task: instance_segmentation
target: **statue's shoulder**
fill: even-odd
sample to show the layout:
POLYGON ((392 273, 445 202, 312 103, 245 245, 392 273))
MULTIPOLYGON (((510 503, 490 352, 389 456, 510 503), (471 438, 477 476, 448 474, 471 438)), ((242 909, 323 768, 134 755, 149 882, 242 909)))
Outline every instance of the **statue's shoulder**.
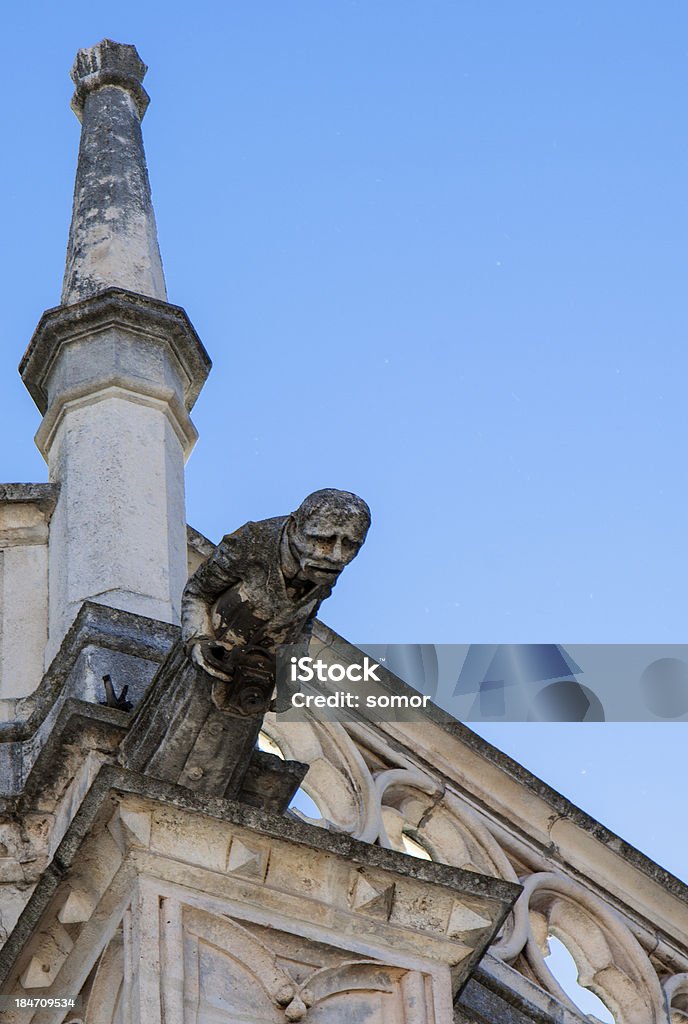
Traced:
POLYGON ((230 534, 225 535, 216 549, 221 555, 250 562, 259 562, 263 563, 276 555, 283 527, 287 519, 286 515, 265 520, 248 522, 230 534))

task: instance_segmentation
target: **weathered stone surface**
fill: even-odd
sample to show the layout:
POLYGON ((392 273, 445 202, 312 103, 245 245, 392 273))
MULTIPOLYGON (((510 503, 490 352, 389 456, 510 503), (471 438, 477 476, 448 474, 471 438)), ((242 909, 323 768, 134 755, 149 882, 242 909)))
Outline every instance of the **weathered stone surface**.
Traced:
POLYGON ((293 514, 246 525, 226 536, 187 583, 182 600, 182 636, 192 661, 205 672, 230 686, 216 688, 213 698, 217 704, 235 705, 240 678, 255 679, 257 702, 262 691, 263 712, 273 694, 275 649, 281 644, 301 644, 305 652, 320 604, 329 596, 342 570, 359 552, 370 524, 370 513, 365 501, 350 493, 327 488, 309 495, 293 514))
POLYGON ((33 765, 52 736, 62 708, 69 699, 99 703, 104 700, 103 675, 109 673, 120 691, 125 684, 133 701, 138 702, 145 693, 156 670, 178 636, 178 628, 94 604, 85 604, 40 685, 31 695, 17 702, 17 719, 0 723, 0 811, 5 800, 19 794, 28 783, 33 765))
POLYGON ((212 554, 215 546, 211 541, 198 531, 187 524, 187 547, 188 577, 192 576, 202 563, 207 558, 212 554))
POLYGON ((4 742, 22 742, 22 769, 25 778, 47 740, 63 704, 69 697, 98 703, 104 699, 102 675, 109 673, 119 691, 127 684, 130 698, 136 702, 144 695, 159 665, 164 660, 179 634, 177 627, 122 611, 87 602, 82 607, 37 690, 18 704, 18 721, 0 726, 0 751, 4 742))
POLYGON ((5 483, 0 485, 0 504, 31 504, 36 506, 46 513, 52 512, 59 492, 59 486, 49 483, 5 483))
POLYGON ((57 922, 53 927, 51 934, 44 937, 38 944, 36 953, 29 962, 21 978, 20 984, 23 989, 46 989, 51 986, 73 947, 72 941, 67 931, 57 922))
POLYGON ((134 716, 129 734, 123 743, 120 758, 124 765, 138 771, 144 771, 155 778, 180 784, 190 789, 219 796, 233 797, 238 794, 254 749, 263 716, 232 716, 217 708, 212 699, 214 681, 189 661, 182 644, 178 643, 174 648, 156 676, 145 699, 134 716))
POLYGON ((140 83, 146 70, 134 48, 107 40, 78 54, 72 74, 76 85, 75 107, 83 123, 61 307, 45 313, 20 365, 23 380, 45 417, 35 439, 49 466, 50 479, 64 484, 51 525, 49 551, 49 614, 46 664, 52 659, 82 602, 92 600, 169 622, 179 623, 181 591, 187 578, 187 545, 184 500, 184 461, 195 443, 196 433, 188 413, 209 371, 210 361, 183 311, 167 303, 140 126, 147 99, 140 83))
MULTIPOLYGON (((84 603, 37 692, 0 708, 0 927, 2 992, 84 996, 86 1024, 153 1024, 231 1016, 242 1021, 391 1024, 491 1024, 578 1024, 582 1017, 544 963, 549 934, 563 937, 575 957, 581 983, 601 993, 623 1024, 665 1024, 688 1015, 688 889, 466 728, 432 709, 420 722, 282 723, 268 712, 265 728, 288 762, 252 749, 260 714, 247 714, 233 687, 262 664, 245 657, 247 646, 271 656, 278 641, 295 638, 346 659, 360 653, 312 618, 343 559, 346 530, 300 531, 297 516, 246 526, 217 549, 183 525, 182 459, 196 436, 187 416, 210 364, 182 311, 166 303, 139 128, 147 100, 141 84, 145 69, 134 49, 105 41, 77 57, 75 106, 85 123, 64 291, 72 305, 46 313, 21 367, 44 417, 37 440, 63 490, 51 529, 51 579, 73 570, 75 592, 62 580, 53 593, 51 657, 85 594, 168 622, 84 603), (256 806, 283 812, 309 765, 305 786, 320 810, 320 829, 256 812, 256 806), (203 673, 182 655, 179 642, 178 597, 186 568, 193 576, 183 636, 203 673), (104 675, 132 698, 133 714, 101 706, 104 675), (156 521, 147 534, 139 499, 149 484, 156 521), (123 760, 180 786, 112 767, 120 749, 123 760), (143 478, 139 449, 153 442, 151 481, 143 478), (98 464, 107 462, 114 487, 107 490, 98 464), (231 791, 244 806, 217 798, 231 791), (98 180, 98 161, 111 180, 98 180)), ((42 575, 53 489, 49 484, 0 486, 0 575, 28 580, 42 575)), ((26 641, 36 620, 0 632, 0 659, 26 641)), ((11 592, 16 603, 31 603, 29 583, 11 592)), ((382 688, 398 692, 400 682, 384 671, 382 688)), ((35 1023, 64 1018, 38 1012, 35 1023)))
MULTIPOLYGON (((208 794, 235 797, 241 790, 262 722, 274 693, 276 647, 281 643, 302 641, 305 649, 317 609, 331 591, 341 570, 354 558, 363 542, 371 519, 364 501, 347 492, 328 490, 311 494, 294 514, 244 526, 221 542, 189 580, 183 594, 182 636, 186 643, 174 649, 160 670, 146 698, 136 714, 121 753, 121 764, 208 794)), ((275 791, 275 779, 289 772, 275 759, 267 803, 281 803, 291 788, 290 782, 275 791)), ((255 769, 250 784, 253 800, 259 799, 255 769)))
POLYGON ((183 309, 142 296, 111 289, 76 304, 48 311, 41 320, 20 366, 23 379, 44 415, 36 440, 48 463, 51 479, 65 482, 51 524, 49 552, 49 637, 45 662, 50 661, 84 600, 94 600, 163 621, 179 622, 181 594, 188 572, 184 492, 184 463, 197 437, 188 413, 209 371, 210 362, 183 309))
MULTIPOLYGON (((266 726, 288 756, 297 756, 312 763, 309 790, 319 801, 322 791, 329 795, 328 811, 339 829, 346 822, 335 815, 337 795, 346 788, 353 773, 360 772, 360 750, 369 758, 371 745, 375 746, 376 784, 367 790, 361 775, 356 799, 373 842, 374 801, 382 801, 382 818, 390 828, 389 812, 402 813, 414 827, 413 834, 438 856, 494 874, 508 871, 482 830, 470 801, 457 802, 457 788, 480 794, 480 805, 504 847, 518 860, 520 874, 529 863, 553 863, 560 874, 548 886, 557 885, 560 895, 548 896, 548 890, 535 889, 529 913, 541 935, 540 920, 547 929, 546 912, 553 926, 575 936, 598 973, 612 957, 617 977, 633 979, 632 999, 640 1008, 642 1023, 665 1021, 643 1010, 642 1001, 652 989, 650 962, 628 931, 628 922, 642 938, 651 906, 662 921, 663 932, 647 932, 646 947, 658 950, 663 974, 685 971, 680 935, 681 916, 687 901, 675 879, 672 890, 656 885, 654 891, 649 886, 650 875, 620 856, 615 844, 605 848, 617 866, 606 882, 605 899, 613 905, 619 922, 622 914, 626 923, 609 932, 606 922, 610 915, 599 898, 586 891, 574 869, 566 869, 560 853, 548 847, 547 835, 561 826, 558 813, 540 814, 536 803, 528 827, 532 830, 525 844, 522 830, 515 834, 505 816, 501 785, 514 803, 521 789, 511 790, 503 775, 509 768, 508 760, 480 740, 479 757, 475 742, 465 744, 462 732, 433 724, 381 723, 354 732, 360 745, 347 756, 343 742, 351 743, 342 727, 310 732, 304 723, 280 736, 272 716, 266 726), (618 898, 622 878, 627 892, 633 891, 635 903, 644 905, 643 918, 618 898), (314 738, 327 738, 327 770, 325 791, 319 790, 324 763, 314 738), (432 782, 440 763, 449 792, 432 782), (537 829, 549 820, 548 830, 539 835, 537 829), (499 818, 494 816, 493 806, 501 807, 499 818), (340 734, 341 749, 332 741, 340 734), (388 795, 383 784, 389 780, 388 795)), ((89 709, 98 715, 113 716, 112 724, 89 722, 83 707, 68 729, 58 722, 54 728, 55 745, 48 744, 30 777, 31 789, 19 817, 31 831, 31 844, 22 843, 20 834, 0 825, 0 839, 10 855, 0 860, 0 879, 3 909, 0 927, 11 928, 35 881, 45 867, 45 858, 55 847, 50 834, 61 838, 84 798, 88 806, 92 768, 86 763, 79 769, 79 758, 86 758, 88 750, 116 749, 116 736, 123 737, 130 716, 93 706, 89 709), (31 800, 42 794, 43 825, 31 800), (29 879, 21 892, 17 887, 21 878, 29 879), (59 764, 61 776, 54 773, 54 766, 59 764)), ((499 1021, 513 1010, 513 1020, 521 1024, 516 1009, 529 1021, 568 1023, 578 1019, 554 996, 503 963, 497 975, 492 970, 493 961, 482 960, 492 977, 486 993, 475 993, 473 1009, 465 1005, 458 1020, 499 1021), (483 1009, 494 1004, 496 1017, 485 1017, 475 1008, 479 997, 483 1009)), ((327 871, 323 872, 315 854, 302 850, 296 862, 286 855, 269 862, 264 884, 283 885, 290 877, 308 899, 314 893, 327 891, 327 871)), ((91 605, 94 621, 90 627, 90 638, 111 632, 111 644, 135 643, 135 624, 141 629, 146 621, 91 605), (123 623, 122 618, 132 627, 129 639, 123 623)), ((127 825, 116 815, 108 832, 116 860, 128 845, 141 850, 146 843, 148 817, 135 807, 127 825)), ((578 840, 574 844, 575 807, 569 827, 562 835, 567 858, 584 863, 599 863, 597 829, 578 830, 578 840), (586 855, 586 843, 593 844, 586 855)), ((448 937, 459 921, 461 939, 471 935, 471 927, 482 914, 467 897, 459 908, 449 902, 442 908, 448 937)), ((226 873, 230 855, 221 832, 205 832, 207 865, 226 873)), ((390 909, 390 924, 408 926, 416 914, 413 898, 390 909)), ((159 625, 159 641, 138 641, 150 655, 155 648, 160 658, 176 630, 159 625)), ((256 870, 244 862, 231 876, 248 884, 256 870)), ((363 866, 365 877, 377 882, 374 846, 370 847, 371 863, 363 866)), ((181 837, 176 829, 169 833, 168 856, 180 849, 181 837)), ((252 834, 239 839, 248 850, 262 845, 252 834)), ((329 631, 319 623, 315 627, 321 643, 329 631)), ((548 797, 547 787, 538 783, 538 801, 548 797)), ((379 922, 380 917, 360 909, 361 918, 379 922)), ((427 925, 438 919, 437 907, 425 920, 427 925)), ((681 988, 677 981, 676 1007, 682 1004, 681 988)), ((594 892, 602 892, 598 866, 594 892)), ((213 798, 204 798, 203 807, 213 807, 213 798)), ((634 1020, 632 1002, 626 1010, 634 1020)), ((551 801, 563 799, 552 793, 551 801)))
POLYGON ((283 760, 273 755, 254 748, 237 799, 242 802, 277 814, 285 812, 306 774, 309 766, 301 762, 290 760, 283 760))
POLYGON ((109 39, 104 39, 93 47, 81 49, 77 52, 71 72, 71 77, 76 87, 75 94, 72 101, 72 106, 80 120, 87 95, 107 85, 116 85, 131 93, 136 103, 140 119, 142 119, 150 101, 141 84, 148 69, 139 56, 134 46, 130 44, 121 44, 109 39))
POLYGON ((96 46, 78 52, 72 72, 76 90, 72 106, 83 123, 62 297, 62 304, 72 303, 113 286, 161 299, 167 298, 140 127, 148 100, 141 83, 147 69, 133 47, 104 40, 96 46))
MULTIPOLYGON (((673 935, 672 944, 681 944, 688 931, 688 885, 643 854, 503 752, 431 703, 424 713, 425 722, 378 722, 375 727, 376 743, 387 749, 402 746, 418 765, 423 765, 430 779, 440 778, 452 787, 470 792, 470 806, 490 808, 483 819, 492 826, 495 819, 505 823, 498 833, 500 845, 511 850, 510 822, 518 822, 518 829, 526 832, 528 846, 538 851, 538 861, 568 874, 573 863, 594 888, 605 892, 605 898, 622 916, 634 918, 639 929, 642 921, 654 920, 660 932, 673 935)), ((324 656, 326 651, 345 663, 360 656, 359 650, 319 620, 314 629, 311 653, 314 658, 324 656)), ((406 685, 389 675, 390 692, 406 685)), ((286 746, 289 756, 302 757, 298 746, 286 746)), ((336 785, 331 770, 324 783, 330 790, 336 785)), ((487 869, 487 850, 482 853, 481 871, 487 869)), ((350 768, 348 762, 336 777, 339 781, 350 768)), ((315 784, 314 768, 310 768, 309 785, 315 784)), ((469 814, 468 804, 461 803, 460 812, 469 814)), ((442 857, 449 857, 449 848, 442 846, 442 857)), ((459 839, 454 832, 452 843, 456 850, 459 839)), ((654 943, 648 931, 648 945, 654 943)), ((274 735, 281 740, 278 726, 274 735)))
POLYGON ((48 630, 48 536, 49 524, 60 489, 54 484, 0 484, 0 699, 15 699, 31 693, 40 683, 44 669, 43 656, 48 630))
POLYGON ((481 966, 466 984, 456 1001, 455 1010, 455 1024, 530 1024, 579 1024, 588 1017, 567 1007, 526 979, 497 962, 488 953, 486 970, 481 966))
POLYGON ((255 749, 263 715, 236 716, 217 708, 212 698, 215 681, 190 663, 180 642, 174 648, 154 679, 146 697, 132 718, 130 730, 121 747, 120 762, 132 770, 141 771, 163 781, 173 782, 198 792, 245 800, 252 805, 279 812, 284 812, 308 767, 296 762, 287 762, 255 749))
MULTIPOLYGON (((453 996, 500 925, 519 890, 509 883, 416 860, 234 803, 200 796, 129 772, 103 768, 0 955, 1 994, 22 992, 21 979, 34 980, 38 968, 52 980, 42 991, 52 996, 78 992, 114 933, 122 971, 121 951, 134 970, 127 983, 133 1022, 170 1020, 181 1006, 215 1006, 250 1020, 299 1020, 312 1007, 327 1006, 327 1022, 344 1022, 354 1010, 367 1021, 445 1024, 451 1017, 453 996), (480 935, 447 937, 452 907, 465 897, 490 922, 480 935), (372 879, 376 891, 391 892, 388 915, 352 906, 352 875, 372 879), (71 948, 65 953, 61 916, 80 917, 69 925, 71 948), (64 910, 86 884, 87 897, 78 899, 75 914, 64 910)), ((106 985, 93 1005, 108 1006, 106 985)))
POLYGON ((63 924, 79 924, 89 920, 93 913, 96 903, 94 895, 90 890, 74 889, 69 892, 65 902, 57 915, 58 921, 63 924))
POLYGON ((178 306, 111 286, 99 294, 67 306, 55 307, 44 312, 18 367, 24 383, 41 413, 46 413, 59 398, 75 399, 83 392, 96 391, 109 384, 116 385, 126 378, 129 389, 153 396, 171 392, 180 407, 192 409, 211 368, 211 361, 185 311, 178 306), (55 356, 70 348, 77 339, 96 342, 88 351, 89 359, 71 357, 63 366, 56 363, 55 356), (122 331, 121 344, 108 332, 115 327, 122 331), (144 364, 146 373, 141 373, 140 358, 144 364))
POLYGON ((385 920, 389 919, 394 899, 395 891, 395 884, 386 884, 386 880, 375 883, 373 879, 359 873, 355 878, 350 899, 350 904, 353 909, 385 920))
POLYGON ((263 880, 265 876, 267 861, 264 851, 259 848, 248 845, 240 839, 236 838, 231 841, 226 869, 229 874, 238 874, 263 880))

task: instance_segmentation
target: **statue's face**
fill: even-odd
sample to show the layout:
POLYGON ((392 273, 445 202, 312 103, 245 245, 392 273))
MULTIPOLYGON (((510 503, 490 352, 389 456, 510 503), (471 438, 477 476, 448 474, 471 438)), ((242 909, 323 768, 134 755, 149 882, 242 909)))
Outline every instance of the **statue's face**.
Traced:
POLYGON ((298 563, 298 578, 320 585, 334 583, 340 572, 355 557, 365 538, 365 532, 359 518, 344 519, 340 516, 334 516, 324 511, 311 515, 298 526, 293 519, 290 524, 289 537, 290 548, 298 563))

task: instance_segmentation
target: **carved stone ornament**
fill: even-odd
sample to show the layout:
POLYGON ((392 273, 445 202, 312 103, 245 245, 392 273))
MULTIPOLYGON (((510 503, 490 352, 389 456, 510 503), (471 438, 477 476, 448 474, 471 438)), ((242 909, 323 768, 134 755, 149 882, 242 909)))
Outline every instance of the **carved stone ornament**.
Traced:
POLYGON ((186 651, 194 664, 213 678, 212 701, 219 709, 235 714, 252 716, 266 712, 273 694, 276 647, 282 644, 302 645, 305 653, 320 604, 329 596, 343 568, 355 557, 364 541, 370 524, 370 512, 364 500, 349 492, 325 488, 310 494, 293 514, 247 524, 224 538, 188 582, 182 598, 182 635, 186 651))
POLYGON ((312 493, 292 515, 247 524, 224 539, 190 579, 183 594, 182 639, 167 656, 135 714, 120 753, 120 762, 128 768, 207 794, 236 798, 246 783, 248 801, 283 811, 306 771, 306 764, 280 762, 274 755, 260 754, 255 750, 258 734, 274 693, 276 648, 283 643, 302 645, 305 654, 318 608, 330 593, 343 567, 355 557, 365 538, 371 518, 367 505, 355 494, 329 489, 312 493))

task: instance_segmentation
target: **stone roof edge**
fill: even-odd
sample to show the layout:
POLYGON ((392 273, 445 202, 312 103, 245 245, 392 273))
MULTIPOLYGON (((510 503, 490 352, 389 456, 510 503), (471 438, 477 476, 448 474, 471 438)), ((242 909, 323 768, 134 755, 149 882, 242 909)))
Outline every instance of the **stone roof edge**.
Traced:
MULTIPOLYGON (((419 713, 424 715, 428 722, 450 735, 532 792, 550 806, 558 815, 567 819, 617 854, 626 862, 688 905, 688 885, 597 820, 512 758, 444 711, 431 704, 419 713)), ((314 629, 314 636, 325 644, 341 650, 360 653, 359 649, 318 619, 314 629)), ((413 689, 388 670, 383 669, 384 675, 396 692, 415 693, 413 689)))
POLYGON ((55 506, 59 493, 59 483, 5 483, 0 485, 0 504, 17 504, 28 503, 35 504, 50 516, 55 506))
POLYGON ((57 349, 63 340, 114 324, 167 338, 176 356, 188 376, 186 399, 187 411, 192 408, 211 369, 212 362, 184 308, 162 300, 121 288, 111 287, 73 303, 49 308, 44 312, 22 357, 19 366, 20 375, 40 412, 45 414, 48 404, 48 397, 44 387, 44 379, 53 363, 57 349))
POLYGON ((55 785, 63 773, 65 747, 79 743, 86 728, 97 729, 102 737, 108 737, 108 745, 114 755, 129 726, 130 716, 128 712, 68 696, 60 708, 47 740, 31 767, 21 791, 11 802, 19 813, 29 813, 37 808, 38 803, 48 786, 55 785))
POLYGON ((201 556, 205 558, 209 557, 215 549, 216 545, 203 534, 187 523, 186 529, 187 533, 187 542, 188 546, 201 556))
POLYGON ((83 841, 101 826, 103 816, 112 810, 118 793, 150 800, 254 830, 275 839, 318 848, 345 858, 354 864, 376 867, 441 886, 465 895, 498 900, 503 904, 489 942, 499 930, 522 890, 519 884, 438 863, 422 860, 356 840, 343 833, 328 832, 316 826, 222 798, 199 795, 183 787, 166 783, 113 765, 105 765, 100 770, 0 953, 0 987, 4 984, 22 950, 34 931, 57 888, 77 859, 83 841))
POLYGON ((83 604, 37 689, 27 696, 17 700, 18 719, 0 724, 0 743, 28 739, 41 725, 50 713, 82 649, 89 644, 100 644, 113 650, 136 654, 161 663, 179 634, 179 627, 143 616, 87 601, 83 604))
MULTIPOLYGON (((554 996, 512 967, 488 951, 484 956, 469 982, 482 988, 495 995, 509 1007, 522 1014, 533 1024, 550 1024, 554 1021, 558 1024, 589 1024, 591 1018, 582 1011, 574 1013, 554 996)), ((472 1008, 469 1002, 464 1003, 459 996, 455 1002, 455 1008, 462 1010, 472 1008)))

